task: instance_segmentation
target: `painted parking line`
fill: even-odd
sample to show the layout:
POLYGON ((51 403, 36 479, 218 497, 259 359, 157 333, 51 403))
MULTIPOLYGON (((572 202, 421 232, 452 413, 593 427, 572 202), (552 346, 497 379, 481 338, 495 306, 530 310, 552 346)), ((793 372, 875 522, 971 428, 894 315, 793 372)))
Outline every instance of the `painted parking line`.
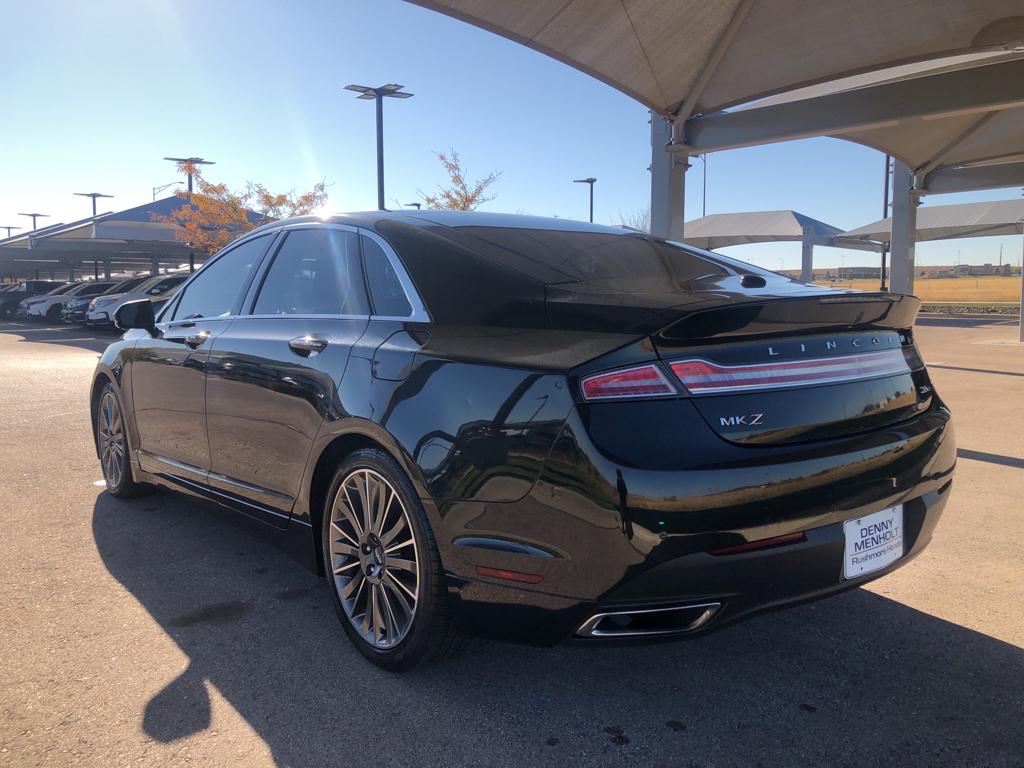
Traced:
POLYGON ((70 338, 62 337, 58 337, 52 338, 41 339, 35 338, 27 340, 33 343, 41 343, 85 341, 102 341, 104 340, 96 337, 74 337, 70 338))

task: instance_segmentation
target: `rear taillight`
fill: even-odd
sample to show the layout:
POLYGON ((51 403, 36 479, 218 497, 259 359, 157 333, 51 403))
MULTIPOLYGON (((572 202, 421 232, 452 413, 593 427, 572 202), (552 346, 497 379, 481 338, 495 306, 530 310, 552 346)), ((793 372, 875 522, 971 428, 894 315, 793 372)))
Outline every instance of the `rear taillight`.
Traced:
POLYGON ((911 366, 902 349, 893 349, 862 354, 818 359, 730 366, 722 365, 702 359, 692 359, 673 362, 670 367, 687 389, 694 394, 705 394, 794 387, 843 382, 901 374, 910 372, 911 366))
POLYGON ((655 364, 641 366, 602 373, 590 376, 581 380, 581 388, 584 399, 590 401, 640 397, 653 397, 679 394, 655 364))

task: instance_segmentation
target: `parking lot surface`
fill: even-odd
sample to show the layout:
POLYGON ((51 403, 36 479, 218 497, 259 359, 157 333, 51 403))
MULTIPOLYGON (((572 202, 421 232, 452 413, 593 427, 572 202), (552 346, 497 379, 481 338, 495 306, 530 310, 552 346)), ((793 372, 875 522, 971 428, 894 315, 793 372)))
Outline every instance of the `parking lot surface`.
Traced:
POLYGON ((774 766, 817 765, 1023 766, 1024 751, 1024 350, 1010 321, 925 319, 916 334, 938 390, 954 411, 960 456, 953 496, 931 546, 915 562, 869 586, 817 603, 759 617, 704 637, 674 644, 538 649, 475 640, 459 658, 399 677, 370 666, 349 644, 333 614, 325 584, 217 506, 163 491, 122 503, 105 494, 89 431, 87 393, 97 355, 113 337, 75 328, 0 323, 0 398, 3 554, 0 564, 0 766, 174 766, 529 765, 774 766))

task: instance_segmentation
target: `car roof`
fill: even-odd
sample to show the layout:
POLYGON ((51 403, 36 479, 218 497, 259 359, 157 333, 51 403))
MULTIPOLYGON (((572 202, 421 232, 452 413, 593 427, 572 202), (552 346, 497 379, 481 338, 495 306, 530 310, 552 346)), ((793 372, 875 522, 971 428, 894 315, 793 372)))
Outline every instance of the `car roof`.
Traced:
POLYGON ((514 214, 473 211, 459 211, 407 210, 373 211, 302 216, 279 220, 255 229, 250 234, 273 230, 279 227, 307 223, 324 223, 345 224, 370 228, 383 221, 400 221, 410 225, 424 227, 439 226, 454 227, 492 227, 534 229, 573 232, 589 232, 628 235, 637 233, 630 228, 595 224, 571 219, 514 214))

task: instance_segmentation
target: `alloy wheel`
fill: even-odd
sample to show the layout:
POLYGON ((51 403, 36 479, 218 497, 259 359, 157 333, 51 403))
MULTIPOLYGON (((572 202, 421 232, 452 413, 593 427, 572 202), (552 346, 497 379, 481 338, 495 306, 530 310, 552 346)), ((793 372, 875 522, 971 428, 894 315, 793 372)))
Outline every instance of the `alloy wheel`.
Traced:
POLYGON ((113 392, 107 391, 101 399, 99 411, 98 438, 102 470, 108 487, 115 488, 119 486, 124 475, 125 459, 125 436, 123 422, 118 402, 113 392))
POLYGON ((408 512, 392 484, 382 475, 372 469, 357 469, 350 473, 340 485, 331 509, 330 530, 330 558, 332 577, 348 620, 364 640, 376 649, 384 650, 393 648, 405 638, 413 623, 419 595, 419 570, 417 546, 408 512))

